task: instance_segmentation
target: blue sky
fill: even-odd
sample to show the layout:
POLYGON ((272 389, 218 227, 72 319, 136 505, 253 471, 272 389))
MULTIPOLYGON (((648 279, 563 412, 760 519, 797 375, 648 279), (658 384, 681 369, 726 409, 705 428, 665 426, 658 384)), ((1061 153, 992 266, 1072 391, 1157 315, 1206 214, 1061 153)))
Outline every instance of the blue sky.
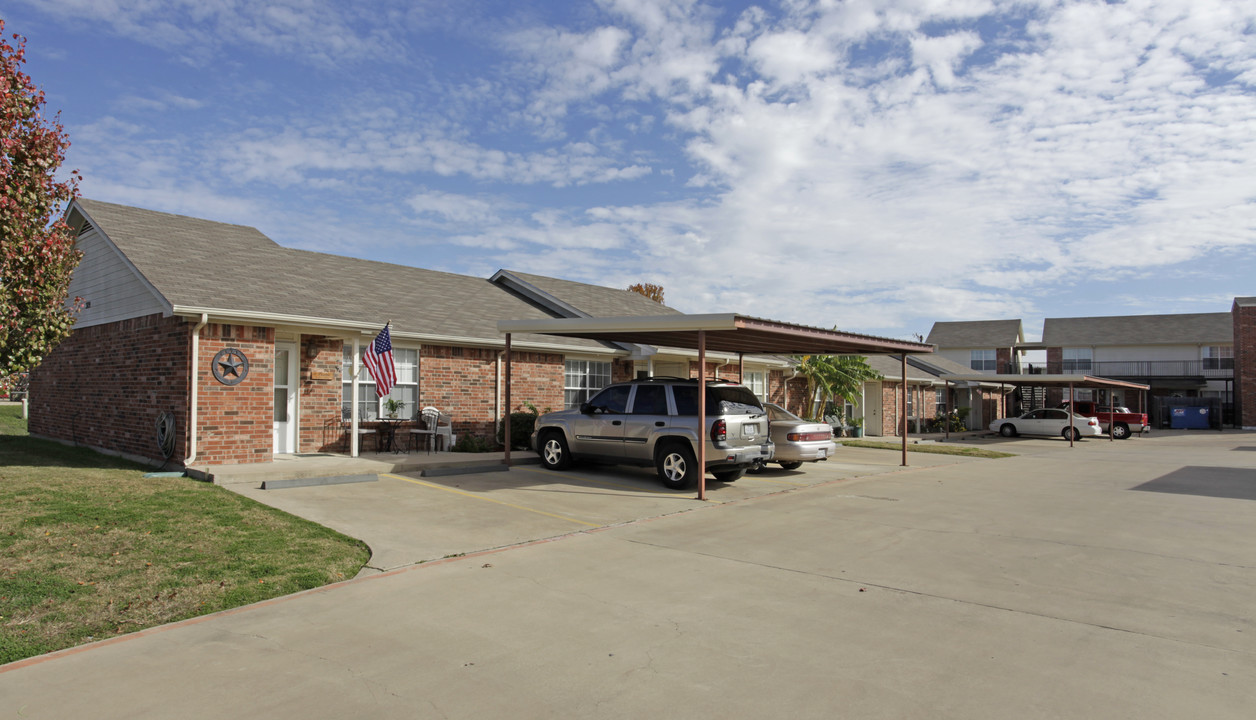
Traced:
POLYGON ((28 39, 28 70, 61 116, 73 144, 66 164, 83 172, 86 197, 257 227, 283 245, 481 276, 505 268, 618 287, 645 281, 664 286, 668 304, 687 312, 728 312, 897 337, 927 334, 934 321, 1021 317, 1032 339, 1046 317, 1228 311, 1234 295, 1256 295, 1256 0, 1022 0, 790 0, 754 4, 656 0, 536 1, 132 0, 7 0, 0 17, 28 39))

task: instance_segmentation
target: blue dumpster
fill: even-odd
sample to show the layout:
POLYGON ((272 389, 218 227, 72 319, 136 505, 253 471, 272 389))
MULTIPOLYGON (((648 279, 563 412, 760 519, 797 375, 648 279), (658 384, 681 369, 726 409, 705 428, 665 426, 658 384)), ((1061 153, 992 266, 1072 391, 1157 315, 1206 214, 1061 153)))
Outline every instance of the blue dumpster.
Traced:
POLYGON ((1171 407, 1171 429, 1206 429, 1210 428, 1209 415, 1209 407, 1171 407))

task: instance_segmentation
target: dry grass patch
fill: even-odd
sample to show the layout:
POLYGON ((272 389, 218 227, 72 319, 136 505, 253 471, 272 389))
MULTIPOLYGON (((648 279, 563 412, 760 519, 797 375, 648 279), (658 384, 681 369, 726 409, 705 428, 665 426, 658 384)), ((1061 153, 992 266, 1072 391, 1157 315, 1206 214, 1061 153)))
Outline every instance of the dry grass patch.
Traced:
POLYGON ((0 664, 102 638, 246 604, 353 577, 370 556, 365 544, 217 487, 184 478, 142 477, 146 469, 127 462, 14 434, 10 407, 0 407, 0 664))
MULTIPOLYGON (((949 455, 995 459, 999 458, 1014 457, 1014 454, 972 447, 948 445, 922 444, 914 444, 908 443, 907 448, 908 452, 949 455)), ((841 439, 841 444, 845 446, 902 451, 902 442, 891 442, 841 439)))

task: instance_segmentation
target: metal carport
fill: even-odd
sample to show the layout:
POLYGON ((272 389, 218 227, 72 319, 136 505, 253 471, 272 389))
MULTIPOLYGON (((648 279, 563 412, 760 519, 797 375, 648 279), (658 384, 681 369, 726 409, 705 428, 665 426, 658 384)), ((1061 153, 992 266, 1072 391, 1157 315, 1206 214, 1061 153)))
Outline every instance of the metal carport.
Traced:
MULTIPOLYGON (((1133 389, 1145 392, 1149 389, 1149 385, 1082 374, 1056 375, 1035 374, 1031 375, 1013 374, 975 374, 952 374, 939 376, 947 382, 947 396, 949 404, 950 381, 998 383, 1002 386, 1024 387, 1069 387, 1069 398, 1075 398, 1074 388, 1116 388, 1133 389)), ((1006 404, 1006 393, 1001 386, 1001 394, 1004 398, 1002 417, 1007 417, 1006 404)), ((1109 392, 1109 414, 1113 412, 1112 395, 1109 392)), ((1070 448, 1074 441, 1070 435, 1070 448)), ((1110 430, 1108 439, 1113 439, 1110 430)))
MULTIPOLYGON (((907 354, 928 354, 934 351, 933 345, 824 329, 728 313, 711 314, 586 318, 558 318, 539 320, 503 320, 498 322, 498 330, 505 334, 505 464, 510 465, 511 367, 510 362, 512 335, 526 333, 697 350, 700 371, 705 381, 706 351, 764 355, 820 354, 825 355, 867 355, 901 353, 905 372, 907 354)), ((698 498, 705 501, 705 442, 698 442, 697 461, 700 469, 698 498)), ((706 435, 705 382, 699 382, 699 429, 706 435)), ((903 440, 902 465, 906 467, 906 399, 904 395, 901 433, 903 440)))

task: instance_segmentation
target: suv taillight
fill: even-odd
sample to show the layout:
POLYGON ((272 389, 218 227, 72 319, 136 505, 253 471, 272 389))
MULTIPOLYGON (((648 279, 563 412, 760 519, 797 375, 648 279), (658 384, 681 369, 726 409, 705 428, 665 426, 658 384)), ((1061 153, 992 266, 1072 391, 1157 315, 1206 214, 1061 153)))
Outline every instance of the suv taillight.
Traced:
POLYGON ((725 441, 727 438, 727 428, 726 421, 722 419, 714 421, 711 430, 711 441, 716 442, 725 441))

